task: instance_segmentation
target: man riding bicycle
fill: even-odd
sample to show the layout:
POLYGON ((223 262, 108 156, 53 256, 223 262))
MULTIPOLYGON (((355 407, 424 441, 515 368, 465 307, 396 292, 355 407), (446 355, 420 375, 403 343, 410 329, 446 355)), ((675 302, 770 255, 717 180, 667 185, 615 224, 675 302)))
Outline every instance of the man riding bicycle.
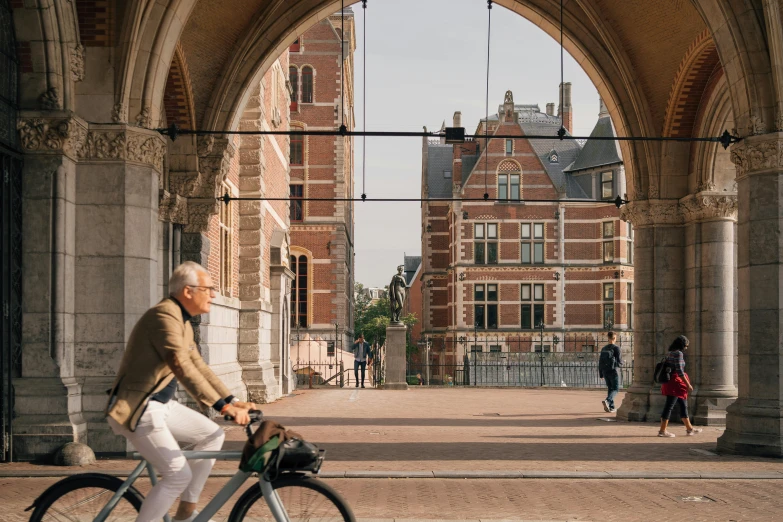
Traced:
POLYGON ((170 295, 145 313, 134 327, 127 344, 106 410, 108 421, 114 433, 125 437, 143 457, 159 471, 162 478, 148 493, 137 518, 137 522, 160 521, 179 496, 180 502, 174 520, 191 522, 197 514, 196 503, 214 464, 214 460, 194 460, 189 463, 182 454, 178 441, 193 444, 194 451, 216 451, 221 449, 225 434, 217 424, 203 415, 172 400, 179 382, 200 405, 211 407, 222 415, 232 415, 236 424, 244 425, 249 422, 248 410, 257 408, 253 403, 238 401, 204 361, 196 346, 190 318, 208 312, 215 293, 209 273, 198 263, 187 261, 176 267, 171 276, 169 284, 170 295))

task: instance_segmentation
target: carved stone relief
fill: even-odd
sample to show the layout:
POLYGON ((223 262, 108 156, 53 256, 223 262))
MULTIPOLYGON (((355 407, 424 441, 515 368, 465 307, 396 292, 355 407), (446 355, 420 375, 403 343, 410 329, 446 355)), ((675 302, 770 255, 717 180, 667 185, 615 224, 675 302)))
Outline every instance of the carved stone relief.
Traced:
POLYGON ((86 123, 77 118, 61 119, 37 118, 20 118, 17 125, 22 146, 26 151, 59 153, 67 155, 76 160, 123 160, 141 163, 153 166, 158 172, 162 172, 166 147, 162 137, 123 126, 101 126, 89 128, 86 123))
POLYGON ((686 221, 697 221, 709 219, 736 219, 737 215, 737 196, 733 195, 697 194, 690 195, 680 200, 681 207, 683 215, 686 221))
POLYGON ((655 225, 678 225, 682 223, 682 217, 678 200, 637 200, 629 203, 621 207, 620 214, 621 219, 629 221, 636 227, 655 225))
POLYGON ((79 82, 83 81, 85 73, 85 47, 78 42, 71 51, 70 58, 71 75, 74 82, 79 82))
POLYGON ((188 224, 188 199, 161 189, 159 203, 159 220, 180 224, 188 224))
POLYGON ((112 114, 112 121, 115 123, 126 123, 128 118, 127 115, 127 107, 122 103, 118 103, 113 107, 112 114))
POLYGON ((739 179, 751 172, 771 169, 775 169, 783 167, 783 140, 778 133, 769 135, 772 139, 761 141, 757 141, 747 138, 742 142, 733 146, 731 152, 731 160, 737 167, 737 178, 739 179))
POLYGON ((47 110, 55 110, 61 108, 61 103, 58 89, 55 87, 51 87, 45 92, 40 96, 39 100, 42 109, 47 110))

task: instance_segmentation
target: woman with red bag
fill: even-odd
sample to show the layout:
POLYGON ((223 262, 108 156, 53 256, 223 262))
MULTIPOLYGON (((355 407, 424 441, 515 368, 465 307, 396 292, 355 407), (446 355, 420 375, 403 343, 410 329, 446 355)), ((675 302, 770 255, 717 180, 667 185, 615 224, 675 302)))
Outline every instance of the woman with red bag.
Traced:
POLYGON ((673 409, 676 403, 679 408, 681 418, 687 430, 686 435, 692 436, 702 432, 702 428, 694 428, 691 423, 689 417, 687 403, 688 392, 694 390, 685 371, 684 351, 688 348, 689 342, 686 336, 681 335, 673 341, 666 358, 666 363, 672 370, 672 376, 669 381, 662 384, 661 393, 666 396, 666 402, 661 417, 661 424, 658 437, 675 437, 674 433, 667 431, 668 424, 673 409))

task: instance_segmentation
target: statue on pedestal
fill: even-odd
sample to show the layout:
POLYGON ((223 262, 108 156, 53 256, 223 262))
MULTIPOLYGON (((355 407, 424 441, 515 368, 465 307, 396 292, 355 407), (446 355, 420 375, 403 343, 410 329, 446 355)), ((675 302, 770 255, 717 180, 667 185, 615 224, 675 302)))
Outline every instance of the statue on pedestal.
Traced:
POLYGON ((389 296, 391 316, 391 324, 402 325, 401 314, 403 309, 406 293, 407 284, 403 275, 402 276, 404 265, 397 266, 397 273, 392 278, 389 287, 389 296))

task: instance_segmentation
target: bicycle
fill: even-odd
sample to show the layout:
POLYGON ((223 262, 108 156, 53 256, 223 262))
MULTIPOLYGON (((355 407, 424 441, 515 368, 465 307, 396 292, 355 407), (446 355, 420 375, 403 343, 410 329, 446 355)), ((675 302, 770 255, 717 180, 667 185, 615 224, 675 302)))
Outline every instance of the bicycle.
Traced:
MULTIPOLYGON (((345 500, 331 487, 311 475, 317 475, 325 457, 325 451, 321 449, 317 460, 308 467, 293 469, 278 468, 275 478, 270 478, 267 473, 260 474, 239 470, 201 511, 194 522, 208 522, 231 498, 251 476, 258 475, 258 482, 246 490, 234 505, 228 518, 229 522, 271 521, 284 522, 303 520, 314 521, 318 520, 355 522, 355 517, 345 500)), ((34 509, 29 522, 134 522, 144 497, 133 485, 146 468, 153 487, 157 482, 157 476, 152 466, 137 453, 133 453, 132 457, 141 461, 125 480, 101 473, 86 473, 71 476, 57 482, 41 494, 26 511, 34 509)), ((182 451, 188 460, 201 459, 238 460, 241 455, 239 451, 182 451)), ((249 439, 253 436, 252 426, 263 421, 261 411, 250 411, 251 422, 244 427, 249 439)), ((172 522, 167 514, 164 522, 172 522)))

